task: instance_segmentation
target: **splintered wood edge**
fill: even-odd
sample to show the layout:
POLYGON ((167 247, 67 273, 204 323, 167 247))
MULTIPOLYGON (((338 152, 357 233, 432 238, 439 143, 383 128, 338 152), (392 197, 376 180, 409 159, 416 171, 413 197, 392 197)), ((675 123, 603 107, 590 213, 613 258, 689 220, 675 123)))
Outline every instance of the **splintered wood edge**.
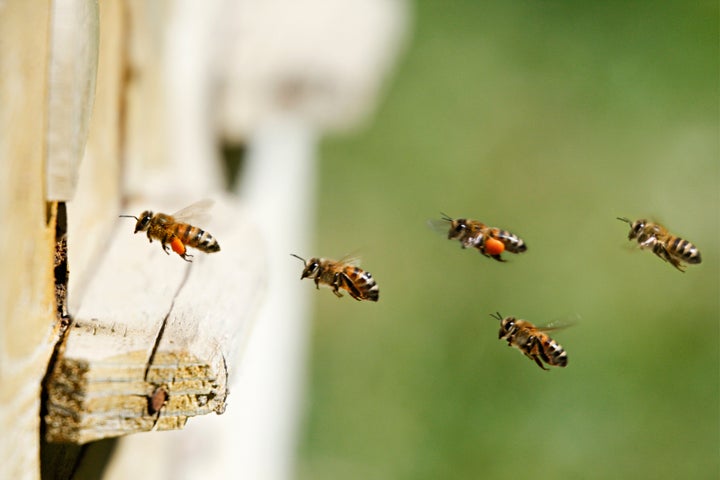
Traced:
MULTIPOLYGON (((149 244, 146 237, 132 234, 133 225, 122 222, 97 271, 84 293, 75 319, 49 380, 46 422, 46 440, 53 442, 85 443, 93 440, 152 430, 181 429, 190 416, 224 412, 227 395, 228 376, 240 359, 240 350, 247 343, 266 282, 265 252, 260 236, 238 207, 224 200, 213 207, 213 218, 225 219, 202 226, 218 238, 222 251, 207 255, 193 250, 194 263, 186 263, 176 255, 166 256, 157 242, 149 244)), ((146 205, 132 207, 132 211, 150 208, 146 205)))

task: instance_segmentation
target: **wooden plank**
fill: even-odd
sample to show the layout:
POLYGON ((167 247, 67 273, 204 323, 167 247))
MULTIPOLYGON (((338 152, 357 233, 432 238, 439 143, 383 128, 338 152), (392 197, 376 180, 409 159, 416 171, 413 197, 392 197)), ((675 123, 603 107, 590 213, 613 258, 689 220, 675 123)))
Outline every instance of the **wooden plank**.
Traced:
POLYGON ((51 32, 49 77, 47 93, 48 105, 46 180, 46 194, 49 201, 68 201, 73 198, 82 157, 85 149, 94 97, 98 58, 99 32, 98 0, 53 0, 50 27, 51 32))
MULTIPOLYGON (((113 213, 118 210, 120 202, 120 175, 123 128, 123 93, 126 64, 125 42, 124 37, 127 28, 124 1, 120 0, 103 1, 98 5, 99 25, 99 44, 96 87, 83 159, 79 164, 78 176, 72 200, 67 203, 67 239, 71 239, 68 252, 71 274, 64 288, 70 293, 66 308, 67 312, 76 312, 85 287, 90 280, 117 220, 113 213)), ((58 479, 81 478, 99 478, 102 468, 101 457, 106 458, 109 453, 108 449, 99 450, 105 454, 98 455, 96 445, 52 444, 46 442, 42 435, 40 450, 41 477, 58 479), (87 469, 97 471, 90 475, 87 469)), ((115 441, 112 439, 98 444, 106 445, 115 441)))
MULTIPOLYGON (((251 331, 252 321, 265 284, 265 272, 261 239, 240 209, 230 201, 217 202, 213 212, 217 219, 233 219, 210 224, 209 229, 219 240, 222 250, 212 254, 197 253, 190 264, 175 255, 165 255, 157 242, 149 244, 143 234, 132 236, 133 222, 122 219, 104 258, 88 287, 55 367, 49 378, 46 423, 48 441, 79 443, 136 432, 182 428, 190 416, 224 412, 229 370, 251 331)), ((131 212, 144 210, 149 204, 130 207, 131 212)))
POLYGON ((0 266, 0 416, 0 479, 35 479, 39 477, 40 386, 53 348, 55 311, 53 260, 55 241, 55 205, 47 205, 44 198, 44 148, 43 141, 46 123, 45 88, 47 79, 48 31, 49 5, 45 2, 28 2, 20 0, 0 1, 0 163, 2 170, 0 177, 0 266))
POLYGON ((68 286, 70 311, 76 312, 85 287, 91 276, 97 262, 105 249, 117 219, 113 214, 118 210, 120 203, 120 181, 123 125, 124 119, 122 114, 124 79, 126 63, 124 41, 127 26, 122 1, 104 1, 99 5, 100 41, 96 89, 85 152, 81 164, 73 201, 68 202, 68 236, 71 240, 69 253, 72 272, 68 286))

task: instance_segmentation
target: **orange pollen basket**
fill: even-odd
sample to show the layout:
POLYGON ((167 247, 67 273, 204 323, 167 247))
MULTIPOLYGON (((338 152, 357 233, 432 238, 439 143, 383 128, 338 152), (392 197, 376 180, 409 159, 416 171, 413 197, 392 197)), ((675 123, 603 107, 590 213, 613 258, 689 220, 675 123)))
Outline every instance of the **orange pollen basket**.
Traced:
POLYGON ((176 237, 171 241, 171 247, 173 251, 179 255, 183 255, 185 253, 186 249, 184 245, 180 239, 176 237))
POLYGON ((502 253, 505 249, 505 245, 500 241, 496 239, 492 238, 487 238, 484 245, 485 250, 487 254, 492 255, 497 255, 502 253))

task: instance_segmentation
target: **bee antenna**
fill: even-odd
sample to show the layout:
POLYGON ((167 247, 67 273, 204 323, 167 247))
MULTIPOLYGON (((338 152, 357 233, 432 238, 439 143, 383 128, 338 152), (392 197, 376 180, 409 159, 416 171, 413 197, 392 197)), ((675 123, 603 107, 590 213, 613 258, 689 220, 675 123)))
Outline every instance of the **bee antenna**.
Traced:
POLYGON ((617 219, 629 224, 632 224, 631 220, 625 217, 616 217, 617 219))
POLYGON ((445 213, 444 212, 440 212, 441 215, 443 220, 449 221, 452 222, 453 220, 452 218, 445 213))
POLYGON ((119 217, 132 218, 136 219, 134 220, 139 220, 138 217, 137 217, 130 215, 119 215, 119 217))
POLYGON ((498 312, 494 313, 496 314, 490 314, 491 317, 497 320, 502 320, 502 315, 498 312))
POLYGON ((295 254, 291 253, 290 255, 301 260, 303 263, 307 263, 306 260, 299 256, 295 254))

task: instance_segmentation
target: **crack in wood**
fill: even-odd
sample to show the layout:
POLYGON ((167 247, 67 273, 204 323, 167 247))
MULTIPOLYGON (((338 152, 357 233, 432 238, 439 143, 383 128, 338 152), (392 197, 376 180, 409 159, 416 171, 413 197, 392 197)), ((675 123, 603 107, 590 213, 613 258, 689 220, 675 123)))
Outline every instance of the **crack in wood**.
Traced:
MULTIPOLYGON (((146 368, 143 377, 145 381, 149 383, 148 378, 151 367, 152 367, 170 316, 173 311, 175 301, 187 282, 193 265, 189 264, 185 270, 184 276, 177 289, 170 304, 168 311, 162 321, 146 364, 146 368)), ((162 406, 169 400, 169 394, 167 388, 161 385, 157 385, 152 394, 147 397, 148 403, 148 414, 155 416, 151 429, 155 429, 160 418, 162 406)))
POLYGON ((72 319, 67 310, 67 300, 69 273, 67 250, 67 211, 65 202, 47 202, 48 225, 55 221, 54 285, 55 290, 57 338, 42 381, 40 417, 40 468, 41 478, 56 478, 60 477, 56 469, 57 464, 64 464, 67 478, 71 478, 81 462, 86 448, 84 445, 54 444, 47 442, 46 437, 48 426, 46 422, 49 393, 48 388, 51 376, 64 349, 72 319))
POLYGON ((56 307, 56 316, 61 329, 60 336, 64 335, 64 330, 70 323, 69 315, 67 309, 67 299, 69 276, 67 249, 67 210, 65 202, 48 202, 55 204, 48 209, 54 213, 55 229, 54 277, 56 307))

